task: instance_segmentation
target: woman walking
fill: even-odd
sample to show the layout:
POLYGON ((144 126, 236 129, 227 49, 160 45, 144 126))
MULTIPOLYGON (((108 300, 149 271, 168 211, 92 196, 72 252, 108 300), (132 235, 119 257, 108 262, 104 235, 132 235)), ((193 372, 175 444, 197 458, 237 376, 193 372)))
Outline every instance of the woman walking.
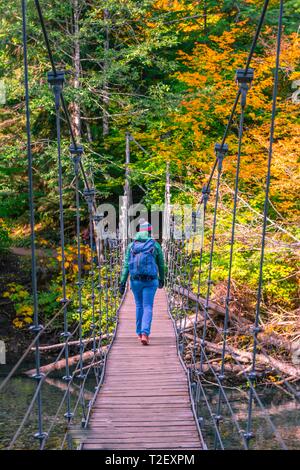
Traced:
POLYGON ((143 345, 148 345, 151 328, 154 298, 157 288, 163 288, 164 284, 164 276, 165 270, 163 253, 160 244, 151 237, 152 226, 146 220, 140 219, 139 231, 136 235, 134 241, 128 245, 125 256, 124 266, 121 274, 120 293, 124 293, 128 276, 130 273, 130 286, 134 296, 136 305, 136 333, 140 339, 143 345))

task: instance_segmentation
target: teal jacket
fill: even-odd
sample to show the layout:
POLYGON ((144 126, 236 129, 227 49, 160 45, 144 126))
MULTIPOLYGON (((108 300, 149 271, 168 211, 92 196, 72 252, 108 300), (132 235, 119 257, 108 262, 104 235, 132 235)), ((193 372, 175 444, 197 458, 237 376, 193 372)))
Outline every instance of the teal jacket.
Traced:
MULTIPOLYGON (((159 275, 159 279, 164 281, 165 270, 165 266, 163 253, 160 245, 157 241, 155 244, 156 250, 156 254, 155 258, 158 269, 159 275)), ((121 276, 121 283, 126 283, 128 277, 129 271, 129 266, 130 250, 133 244, 133 242, 131 242, 126 249, 125 258, 124 264, 121 276)), ((138 232, 136 236, 135 235, 135 240, 145 240, 149 237, 147 232, 138 232)))

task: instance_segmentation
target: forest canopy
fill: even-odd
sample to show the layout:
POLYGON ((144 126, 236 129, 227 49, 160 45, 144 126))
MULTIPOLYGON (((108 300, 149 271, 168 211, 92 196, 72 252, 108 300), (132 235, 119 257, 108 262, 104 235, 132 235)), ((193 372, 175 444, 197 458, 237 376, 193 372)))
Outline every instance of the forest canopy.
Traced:
MULTIPOLYGON (((164 203, 166 162, 170 164, 172 202, 185 202, 197 205, 214 160, 214 145, 221 140, 236 92, 235 71, 244 66, 263 5, 261 0, 223 1, 163 0, 108 0, 104 2, 89 0, 72 0, 68 2, 42 0, 41 3, 57 68, 66 71, 65 95, 74 134, 84 147, 84 165, 93 174, 98 200, 111 202, 117 206, 119 196, 123 194, 125 163, 125 134, 129 131, 142 147, 132 146, 130 181, 135 201, 148 205, 164 203)), ((300 49, 299 44, 300 0, 288 0, 285 4, 274 150, 267 245, 265 308, 275 321, 279 314, 290 316, 298 307, 299 190, 299 165, 300 123, 299 119, 300 49)), ((242 309, 252 310, 257 280, 261 229, 261 214, 263 210, 275 60, 279 1, 271 0, 251 65, 254 70, 254 81, 248 95, 241 166, 240 197, 234 277, 236 294, 243 299, 242 309)), ((19 1, 0 4, 0 80, 5 96, 1 105, 0 126, 0 243, 2 251, 11 246, 29 246, 28 186, 25 129, 25 111, 21 14, 19 1)), ((55 118, 52 92, 48 85, 47 76, 50 66, 34 3, 28 1, 28 49, 34 169, 34 184, 38 246, 55 247, 58 242, 59 222, 57 180, 55 118)), ((214 274, 217 285, 215 297, 221 296, 228 260, 228 230, 232 207, 232 186, 234 178, 238 137, 238 117, 235 117, 228 141, 229 151, 224 162, 224 177, 221 189, 222 205, 214 274)), ((70 141, 67 126, 63 123, 63 164, 65 191, 66 230, 70 243, 74 235, 74 199, 72 191, 73 169, 69 154, 70 141)))

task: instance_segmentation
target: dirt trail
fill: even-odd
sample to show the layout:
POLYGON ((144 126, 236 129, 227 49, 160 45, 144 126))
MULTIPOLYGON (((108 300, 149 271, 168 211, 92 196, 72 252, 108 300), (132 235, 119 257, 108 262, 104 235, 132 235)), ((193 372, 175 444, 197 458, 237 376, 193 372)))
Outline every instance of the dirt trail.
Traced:
MULTIPOLYGON (((31 250, 30 248, 18 247, 12 247, 10 250, 12 253, 18 256, 31 256, 31 250)), ((49 255, 54 256, 56 256, 57 253, 56 250, 52 249, 42 249, 38 248, 40 249, 36 249, 36 255, 39 257, 48 257, 49 255)))

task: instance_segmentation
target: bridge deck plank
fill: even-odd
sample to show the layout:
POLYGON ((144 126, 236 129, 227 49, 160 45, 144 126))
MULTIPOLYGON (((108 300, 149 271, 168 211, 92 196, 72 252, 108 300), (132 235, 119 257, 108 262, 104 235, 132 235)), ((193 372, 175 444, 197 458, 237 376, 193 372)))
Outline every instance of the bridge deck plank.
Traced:
POLYGON ((116 337, 107 360, 106 371, 103 385, 94 404, 87 433, 82 444, 82 449, 178 449, 201 449, 201 441, 192 411, 186 374, 178 358, 175 335, 172 322, 168 314, 166 293, 160 289, 155 297, 152 331, 149 347, 142 346, 135 335, 135 307, 132 292, 128 292, 120 311, 120 317, 116 337))

